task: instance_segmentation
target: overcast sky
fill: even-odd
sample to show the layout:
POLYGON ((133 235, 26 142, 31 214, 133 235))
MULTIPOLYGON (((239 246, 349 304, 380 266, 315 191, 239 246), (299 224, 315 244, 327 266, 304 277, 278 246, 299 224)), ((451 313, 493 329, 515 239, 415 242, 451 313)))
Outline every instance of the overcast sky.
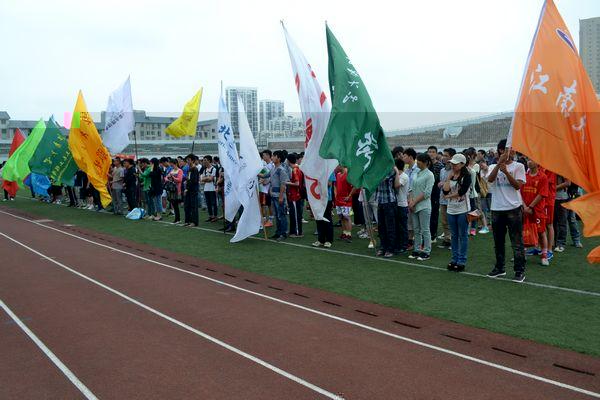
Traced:
MULTIPOLYGON (((543 0, 403 0, 389 1, 319 0, 285 1, 280 0, 146 1, 105 0, 101 1, 51 1, 3 0, 0 4, 0 110, 7 110, 13 119, 36 119, 54 114, 61 123, 65 111, 72 112, 78 90, 82 89, 90 112, 105 110, 109 93, 131 75, 134 108, 154 113, 179 112, 200 86, 204 87, 200 119, 212 118, 217 110, 221 79, 225 86, 256 86, 259 99, 276 99, 285 101, 286 113, 299 111, 286 44, 279 21, 283 19, 288 30, 313 66, 324 88, 327 84, 327 55, 324 24, 326 20, 361 75, 386 129, 401 128, 483 113, 507 111, 513 108, 530 44, 543 0)), ((575 40, 579 42, 579 19, 600 16, 600 0, 555 0, 575 40)))

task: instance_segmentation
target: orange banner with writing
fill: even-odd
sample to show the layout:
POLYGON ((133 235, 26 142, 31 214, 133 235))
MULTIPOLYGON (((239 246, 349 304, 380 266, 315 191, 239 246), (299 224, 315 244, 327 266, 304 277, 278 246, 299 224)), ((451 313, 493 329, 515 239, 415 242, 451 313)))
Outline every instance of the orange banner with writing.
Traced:
POLYGON ((89 181, 100 194, 101 202, 104 208, 111 203, 111 197, 107 190, 108 174, 111 162, 110 154, 103 144, 93 120, 88 111, 81 90, 78 95, 73 115, 69 136, 69 147, 72 153, 74 159, 79 168, 87 174, 89 181))
MULTIPOLYGON (((600 131, 600 106, 589 77, 580 58, 574 41, 553 1, 546 0, 544 4, 529 56, 509 137, 509 146, 531 158, 544 167, 570 180, 583 188, 587 194, 565 205, 579 214, 584 223, 584 236, 600 236, 600 131)), ((589 262, 600 263, 600 248, 596 248, 588 257, 589 262)))

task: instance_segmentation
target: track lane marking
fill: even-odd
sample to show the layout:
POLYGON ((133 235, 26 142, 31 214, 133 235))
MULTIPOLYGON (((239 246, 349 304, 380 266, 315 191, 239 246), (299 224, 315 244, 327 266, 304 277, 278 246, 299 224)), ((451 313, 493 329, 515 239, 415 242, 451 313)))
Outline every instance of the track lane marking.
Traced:
POLYGON ((90 389, 86 387, 64 363, 39 339, 7 305, 1 298, 0 301, 0 308, 2 308, 21 329, 34 343, 52 362, 69 380, 88 400, 98 400, 96 396, 92 393, 90 389))
MULTIPOLYGON (((278 367, 220 340, 155 309, 113 288, 82 273, 77 271, 54 259, 1 232, 1 236, 26 249, 31 252, 88 281, 164 319, 211 342, 249 360, 286 378, 326 397, 330 399, 341 400, 343 398, 309 382, 278 367)), ((67 369, 71 376, 64 371, 67 376, 77 378, 67 369)), ((96 399, 96 397, 88 397, 88 399, 96 399)))
MULTIPOLYGON (((79 237, 68 232, 62 231, 56 228, 39 224, 41 226, 98 246, 108 249, 151 263, 210 281, 214 283, 269 300, 318 315, 367 330, 376 333, 446 354, 510 373, 528 378, 559 387, 596 398, 600 398, 600 393, 591 391, 534 374, 514 369, 506 366, 481 359, 441 347, 400 335, 324 312, 300 305, 247 289, 207 276, 173 266, 132 253, 84 238, 79 237)), ((16 218, 31 222, 28 219, 13 215, 16 218)), ((13 239, 0 232, 0 235, 4 236, 13 241, 13 239)))

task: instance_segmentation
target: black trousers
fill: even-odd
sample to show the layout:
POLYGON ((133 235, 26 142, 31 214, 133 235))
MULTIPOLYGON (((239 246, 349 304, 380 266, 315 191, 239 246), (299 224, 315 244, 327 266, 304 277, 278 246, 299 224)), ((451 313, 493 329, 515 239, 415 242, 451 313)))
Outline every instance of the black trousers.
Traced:
POLYGON ((397 227, 396 231, 397 237, 397 241, 399 250, 406 250, 408 247, 408 207, 397 206, 397 227))
POLYGON ((439 202, 440 196, 440 191, 433 189, 431 196, 431 205, 432 207, 430 219, 430 229, 432 240, 437 238, 437 233, 439 221, 439 216, 440 206, 439 202))
POLYGON ((323 217, 329 221, 319 220, 316 221, 318 234, 318 240, 321 244, 327 242, 332 243, 333 241, 334 231, 332 219, 332 209, 333 203, 332 201, 328 201, 323 217))
POLYGON ((290 222, 289 229, 289 234, 302 235, 302 225, 303 209, 302 205, 303 201, 301 199, 296 201, 288 201, 290 222))
POLYGON ((357 225, 364 225, 365 223, 365 217, 362 202, 358 201, 358 196, 353 196, 352 201, 352 207, 354 215, 354 224, 357 225))
POLYGON ((515 209, 504 211, 492 211, 492 223, 496 260, 496 268, 500 270, 505 270, 505 241, 506 233, 508 232, 514 255, 514 268, 515 272, 525 272, 526 261, 523 240, 523 216, 521 206, 515 209))
POLYGON ((398 244, 396 228, 397 221, 396 223, 397 203, 393 201, 392 203, 378 204, 377 215, 378 213, 378 231, 380 239, 380 250, 387 252, 398 252, 398 244))
POLYGON ((8 192, 4 189, 4 198, 5 200, 9 200, 9 196, 10 197, 8 192))
POLYGON ((136 189, 134 188, 129 188, 125 190, 125 193, 128 205, 128 211, 132 211, 136 206, 137 201, 136 200, 136 189))
POLYGON ((66 186, 66 190, 69 197, 69 206, 71 206, 72 207, 77 205, 77 197, 74 188, 69 186, 66 186))
POLYGON ((192 192, 188 191, 185 196, 184 205, 185 223, 190 223, 198 226, 199 222, 198 209, 198 192, 192 192))
POLYGON ((207 209, 209 217, 217 217, 218 213, 217 202, 216 192, 214 191, 205 191, 204 193, 207 205, 207 209))
POLYGON ((169 202, 174 212, 175 218, 174 222, 179 222, 180 220, 180 211, 179 206, 180 200, 170 200, 169 202))

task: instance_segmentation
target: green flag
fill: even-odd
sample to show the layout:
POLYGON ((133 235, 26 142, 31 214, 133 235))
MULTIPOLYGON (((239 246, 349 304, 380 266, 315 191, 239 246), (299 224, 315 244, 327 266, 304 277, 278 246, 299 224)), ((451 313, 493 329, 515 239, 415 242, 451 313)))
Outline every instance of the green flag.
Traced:
POLYGON ((337 159, 340 164, 348 168, 348 180, 353 186, 364 188, 369 194, 373 192, 381 181, 392 172, 394 164, 384 133, 368 93, 359 74, 327 25, 326 30, 329 64, 329 80, 332 104, 332 108, 328 126, 320 148, 320 156, 327 159, 337 159))
POLYGON ((74 160, 68 144, 67 138, 62 134, 52 116, 46 125, 46 130, 33 155, 29 163, 31 172, 47 176, 56 185, 64 184, 72 187, 74 183, 74 176, 78 169, 78 167, 74 160))
POLYGON ((3 179, 10 181, 16 181, 20 187, 23 187, 23 181, 30 173, 29 162, 33 155, 43 135, 46 127, 42 119, 35 126, 32 131, 23 143, 17 149, 7 161, 4 167, 2 175, 3 179))

